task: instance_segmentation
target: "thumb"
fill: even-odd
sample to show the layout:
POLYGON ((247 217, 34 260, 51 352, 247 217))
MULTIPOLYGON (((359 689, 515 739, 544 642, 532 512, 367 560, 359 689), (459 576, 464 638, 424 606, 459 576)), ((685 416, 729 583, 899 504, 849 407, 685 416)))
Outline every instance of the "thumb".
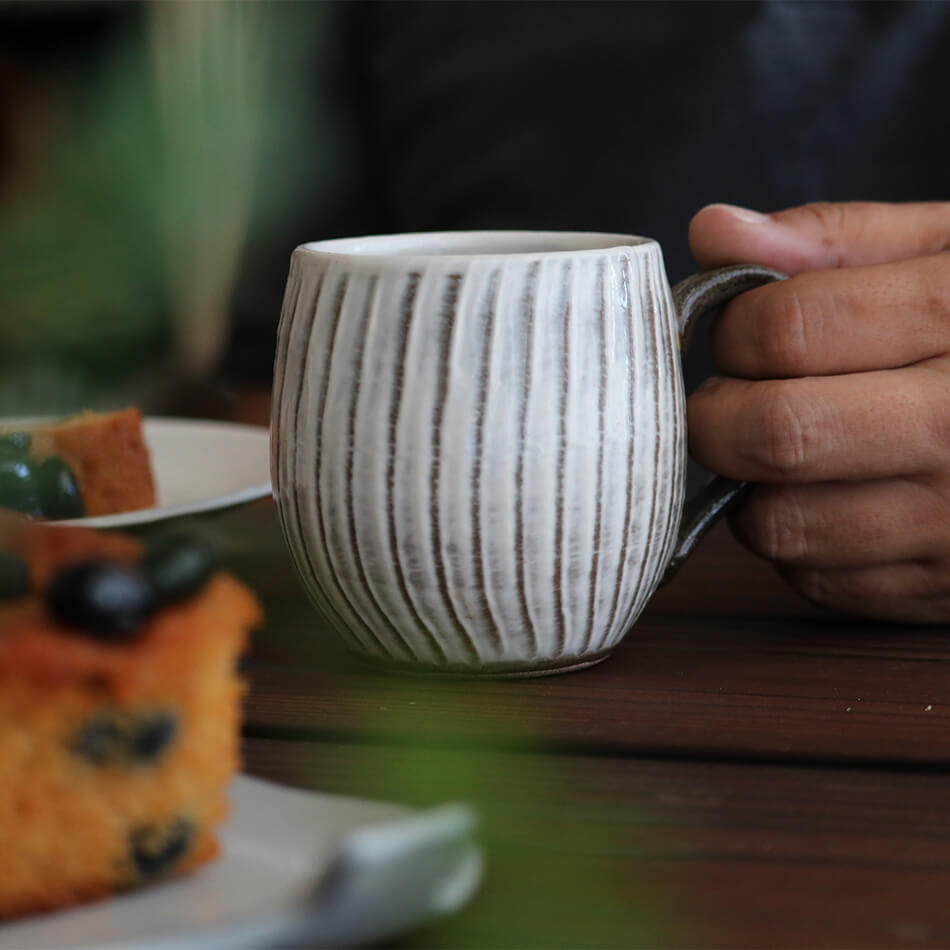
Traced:
POLYGON ((937 202, 894 204, 862 202, 812 203, 767 215, 725 204, 712 204, 700 210, 690 222, 689 237, 692 252, 702 267, 708 268, 737 263, 757 263, 773 267, 790 274, 810 270, 881 263, 940 252, 950 248, 950 202, 937 202))

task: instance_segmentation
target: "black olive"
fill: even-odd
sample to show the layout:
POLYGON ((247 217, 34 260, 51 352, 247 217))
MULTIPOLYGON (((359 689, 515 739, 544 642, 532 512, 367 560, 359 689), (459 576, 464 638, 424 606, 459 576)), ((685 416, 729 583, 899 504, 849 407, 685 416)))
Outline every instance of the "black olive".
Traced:
POLYGON ((23 432, 0 434, 0 458, 10 458, 25 459, 29 451, 32 440, 30 433, 23 432))
POLYGON ((0 601, 12 599, 19 597, 26 593, 29 585, 29 573, 26 561, 12 554, 0 551, 0 601))
POLYGON ((42 511, 33 466, 29 461, 12 458, 0 458, 0 507, 9 508, 30 516, 42 516, 42 511))
POLYGON ((154 763, 172 745, 178 733, 178 719, 174 712, 155 712, 148 715, 139 715, 136 719, 133 731, 130 758, 136 763, 154 763))
POLYGON ((129 855, 136 879, 140 881, 157 878, 172 870, 189 851, 195 836, 195 825, 187 818, 178 818, 166 826, 148 825, 135 828, 131 831, 129 838, 129 855))
POLYGON ((123 724, 117 717, 104 713, 99 713, 83 724, 70 743, 70 747, 74 754, 94 765, 104 765, 126 760, 127 741, 123 724))
POLYGON ((153 710, 134 713, 111 709, 105 709, 97 712, 80 727, 70 741, 71 752, 93 765, 132 767, 154 764, 172 744, 178 732, 178 716, 171 710, 153 710))
POLYGON ((46 602, 54 619, 63 625, 76 628, 101 640, 118 642, 129 639, 155 609, 155 599, 151 586, 138 568, 131 565, 100 561, 85 561, 66 567, 53 577, 46 590, 46 602))
POLYGON ((215 570, 216 560, 212 548, 202 539, 190 536, 169 534, 154 540, 142 561, 142 567, 154 590, 160 603, 170 603, 193 596, 202 588, 215 570))
POLYGON ((74 474, 66 462, 57 455, 46 459, 35 468, 36 487, 44 517, 55 519, 82 518, 85 513, 85 507, 74 474))

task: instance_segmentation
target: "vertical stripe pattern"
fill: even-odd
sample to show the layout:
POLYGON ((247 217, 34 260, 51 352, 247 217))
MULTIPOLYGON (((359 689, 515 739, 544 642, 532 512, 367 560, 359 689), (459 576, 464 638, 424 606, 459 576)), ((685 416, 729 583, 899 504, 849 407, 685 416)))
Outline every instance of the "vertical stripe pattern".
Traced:
POLYGON ((673 307, 658 246, 648 243, 579 254, 436 256, 408 259, 294 253, 278 335, 272 472, 282 528, 311 599, 352 648, 377 660, 445 670, 503 672, 570 665, 606 653, 624 636, 657 586, 675 541, 684 486, 685 414, 673 307))

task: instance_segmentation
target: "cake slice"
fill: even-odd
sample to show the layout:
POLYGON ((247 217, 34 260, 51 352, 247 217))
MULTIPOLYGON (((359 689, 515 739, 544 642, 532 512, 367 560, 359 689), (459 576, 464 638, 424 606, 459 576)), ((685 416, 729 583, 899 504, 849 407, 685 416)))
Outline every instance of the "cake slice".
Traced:
POLYGON ((13 509, 30 518, 62 519, 112 514, 152 507, 157 502, 148 448, 143 433, 141 413, 135 407, 111 413, 86 412, 57 423, 0 428, 0 506, 13 509))
POLYGON ((0 522, 0 852, 5 858, 0 880, 0 918, 46 910, 98 898, 196 868, 217 854, 214 827, 227 815, 226 788, 239 763, 239 713, 243 689, 235 665, 261 612, 252 593, 230 575, 215 568, 208 549, 198 540, 171 537, 147 550, 132 538, 77 528, 38 525, 5 515, 0 522))

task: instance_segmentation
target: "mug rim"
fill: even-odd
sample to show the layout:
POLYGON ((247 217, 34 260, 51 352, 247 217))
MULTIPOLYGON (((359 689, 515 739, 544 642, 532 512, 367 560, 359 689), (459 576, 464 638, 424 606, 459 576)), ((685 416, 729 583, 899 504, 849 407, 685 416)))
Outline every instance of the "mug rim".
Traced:
POLYGON ((436 259, 547 258, 584 255, 598 255, 611 250, 629 249, 639 252, 658 246, 653 238, 612 232, 582 231, 492 229, 488 230, 455 230, 394 233, 335 238, 304 243, 295 250, 312 257, 377 263, 419 261, 436 259), (500 249, 472 250, 468 249, 492 241, 499 242, 500 249), (441 245, 440 249, 425 250, 427 244, 441 245))

